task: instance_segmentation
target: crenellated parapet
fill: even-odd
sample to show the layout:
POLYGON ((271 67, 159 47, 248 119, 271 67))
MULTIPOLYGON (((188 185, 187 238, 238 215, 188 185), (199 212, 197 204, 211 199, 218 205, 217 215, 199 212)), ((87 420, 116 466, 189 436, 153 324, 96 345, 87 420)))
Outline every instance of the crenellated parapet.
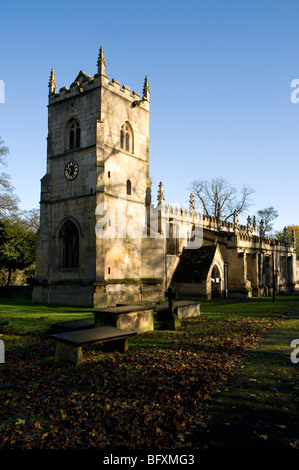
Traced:
POLYGON ((49 83, 49 104, 51 105, 66 99, 72 99, 90 92, 99 87, 105 87, 117 95, 131 102, 131 107, 141 106, 145 109, 149 109, 150 93, 148 77, 146 76, 143 86, 142 99, 139 93, 135 91, 131 91, 130 87, 126 85, 121 85, 119 81, 113 78, 111 81, 106 73, 106 60, 103 48, 101 45, 99 52, 97 64, 98 72, 93 76, 86 73, 87 72, 80 71, 73 83, 68 88, 67 86, 61 87, 57 92, 55 75, 53 68, 51 71, 49 83))
MULTIPOLYGON (((194 196, 191 192, 189 200, 189 208, 183 208, 166 204, 165 203, 164 185, 161 181, 159 185, 157 201, 157 206, 151 205, 151 210, 153 214, 159 214, 160 218, 178 225, 190 224, 197 225, 204 229, 222 234, 234 235, 242 242, 247 242, 256 247, 262 247, 268 250, 278 249, 283 250, 290 248, 290 245, 285 235, 283 241, 279 241, 275 238, 270 237, 265 235, 264 222, 261 220, 258 226, 257 224, 256 217, 247 216, 247 225, 240 224, 237 212, 234 212, 233 221, 221 220, 221 212, 220 207, 217 212, 217 217, 212 217, 196 211, 196 206, 194 200, 194 196)), ((291 245, 295 248, 295 233, 293 230, 291 245)))

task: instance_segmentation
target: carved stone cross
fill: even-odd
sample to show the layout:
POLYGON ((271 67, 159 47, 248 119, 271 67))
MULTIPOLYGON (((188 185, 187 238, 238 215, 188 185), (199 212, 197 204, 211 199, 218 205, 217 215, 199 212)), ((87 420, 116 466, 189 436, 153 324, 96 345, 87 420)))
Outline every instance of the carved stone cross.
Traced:
POLYGON ((168 304, 169 312, 172 313, 173 313, 173 299, 175 298, 176 294, 174 290, 170 287, 169 286, 167 293, 166 291, 165 295, 168 299, 168 304))

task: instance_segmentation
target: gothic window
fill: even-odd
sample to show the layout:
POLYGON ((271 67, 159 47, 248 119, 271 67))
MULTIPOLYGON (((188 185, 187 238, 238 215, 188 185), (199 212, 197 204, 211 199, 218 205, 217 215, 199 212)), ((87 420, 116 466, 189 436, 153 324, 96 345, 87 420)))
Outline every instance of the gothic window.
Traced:
POLYGON ((125 122, 122 126, 120 132, 120 148, 126 151, 127 152, 133 153, 134 152, 133 143, 133 131, 129 123, 125 122))
POLYGON ((131 195, 132 191, 131 185, 131 181, 129 180, 127 180, 127 195, 131 195))
POLYGON ((76 147, 80 147, 81 133, 80 127, 77 127, 76 132, 76 147))
POLYGON ((79 267, 79 233, 77 228, 75 224, 71 221, 67 221, 62 227, 60 231, 62 262, 62 268, 75 268, 79 267))
POLYGON ((69 148, 70 149, 80 147, 81 143, 81 132, 79 124, 75 119, 72 119, 69 123, 68 128, 69 148))
POLYGON ((219 283, 220 281, 220 272, 218 266, 215 264, 212 271, 212 277, 211 275, 213 282, 219 283))
POLYGON ((120 146, 123 150, 124 146, 124 131, 125 130, 121 129, 120 134, 120 146))

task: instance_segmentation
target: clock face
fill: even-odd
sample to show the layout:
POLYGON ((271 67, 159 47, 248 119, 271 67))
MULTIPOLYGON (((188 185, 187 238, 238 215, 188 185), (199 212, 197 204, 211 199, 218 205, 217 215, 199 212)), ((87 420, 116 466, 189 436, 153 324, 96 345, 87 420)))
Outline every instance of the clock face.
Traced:
POLYGON ((79 168, 79 166, 77 162, 75 161, 71 161, 67 163, 65 167, 64 172, 65 177, 69 180, 71 180, 75 179, 78 174, 79 168))

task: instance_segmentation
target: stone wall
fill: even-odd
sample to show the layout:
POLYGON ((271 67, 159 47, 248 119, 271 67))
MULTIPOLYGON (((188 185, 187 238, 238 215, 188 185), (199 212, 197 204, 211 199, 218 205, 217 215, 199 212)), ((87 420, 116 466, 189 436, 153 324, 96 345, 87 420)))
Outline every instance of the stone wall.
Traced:
POLYGON ((33 303, 59 304, 64 305, 78 306, 93 307, 93 299, 94 287, 86 285, 87 286, 81 286, 76 283, 72 284, 67 284, 67 282, 63 285, 59 285, 35 286, 32 296, 33 303))
POLYGON ((195 298, 193 299, 204 298, 208 299, 210 298, 207 293, 207 283, 208 282, 204 281, 200 283, 174 283, 174 289, 177 293, 179 298, 195 298))
POLYGON ((30 299, 32 295, 32 287, 30 286, 0 286, 0 298, 17 298, 24 297, 30 299))

